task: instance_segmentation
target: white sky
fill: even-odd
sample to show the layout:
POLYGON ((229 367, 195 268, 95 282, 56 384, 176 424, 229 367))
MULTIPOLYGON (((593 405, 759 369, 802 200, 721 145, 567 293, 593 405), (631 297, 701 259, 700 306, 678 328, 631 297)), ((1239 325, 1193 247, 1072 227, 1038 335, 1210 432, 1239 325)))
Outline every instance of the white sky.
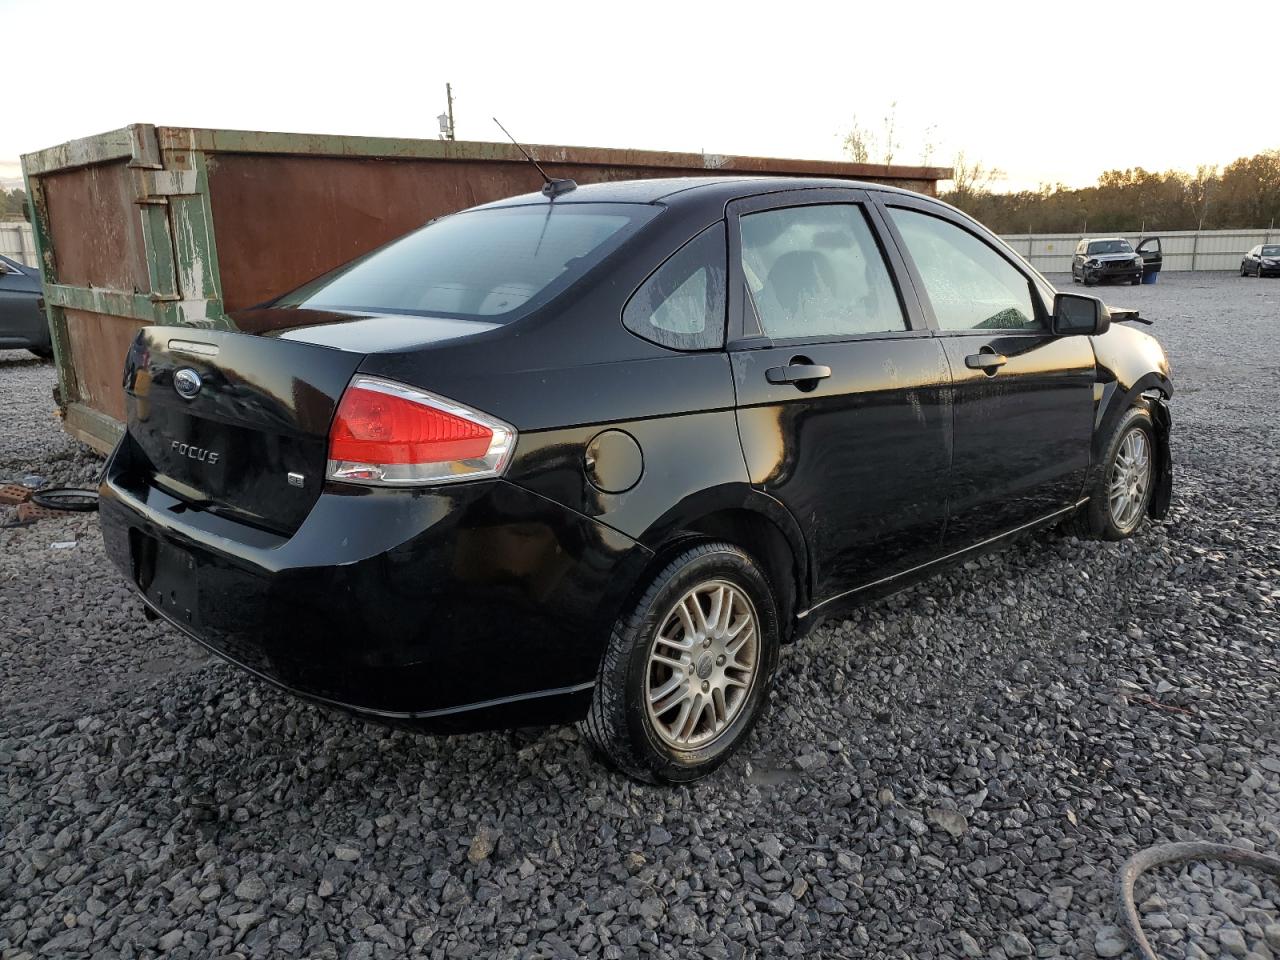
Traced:
POLYGON ((595 2, 448 0, 444 3, 196 0, 0 0, 0 75, 9 94, 0 123, 0 177, 10 177, 21 153, 136 122, 260 130, 435 137, 447 80, 453 82, 458 139, 500 140, 492 114, 526 142, 838 159, 852 119, 877 132, 890 103, 897 101, 898 163, 919 163, 927 127, 934 126, 934 163, 948 166, 956 151, 1006 171, 1009 189, 1055 182, 1086 186, 1109 168, 1189 169, 1280 146, 1280 109, 1276 105, 1280 5, 1269 2, 1248 7, 1163 0, 1100 0, 1094 3, 877 3, 738 3, 595 2))

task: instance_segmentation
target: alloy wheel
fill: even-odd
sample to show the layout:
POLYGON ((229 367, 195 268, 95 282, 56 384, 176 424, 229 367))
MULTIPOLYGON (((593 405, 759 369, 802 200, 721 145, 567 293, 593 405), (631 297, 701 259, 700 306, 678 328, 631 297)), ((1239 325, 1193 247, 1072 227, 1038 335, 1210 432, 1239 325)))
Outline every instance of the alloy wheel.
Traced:
POLYGON ((1133 428, 1125 435, 1117 451, 1112 468, 1108 491, 1109 508, 1112 520, 1118 529, 1126 532, 1135 527, 1146 505, 1147 495, 1151 477, 1151 458, 1150 443, 1146 432, 1139 428, 1133 428))
POLYGON ((663 617, 651 645, 645 675, 645 704, 652 728, 666 745, 682 750, 705 747, 724 733, 738 717, 749 698, 757 676, 760 659, 760 625, 754 605, 743 591, 727 580, 706 580, 686 592, 663 617))

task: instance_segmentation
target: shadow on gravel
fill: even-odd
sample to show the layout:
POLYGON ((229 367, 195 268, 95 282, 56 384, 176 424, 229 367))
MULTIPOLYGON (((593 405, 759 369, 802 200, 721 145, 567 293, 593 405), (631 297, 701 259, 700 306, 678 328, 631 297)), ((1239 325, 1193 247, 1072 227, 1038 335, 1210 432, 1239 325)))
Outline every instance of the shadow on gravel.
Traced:
POLYGON ((34 367, 46 365, 53 367, 53 361, 42 359, 23 351, 0 350, 0 370, 34 367))

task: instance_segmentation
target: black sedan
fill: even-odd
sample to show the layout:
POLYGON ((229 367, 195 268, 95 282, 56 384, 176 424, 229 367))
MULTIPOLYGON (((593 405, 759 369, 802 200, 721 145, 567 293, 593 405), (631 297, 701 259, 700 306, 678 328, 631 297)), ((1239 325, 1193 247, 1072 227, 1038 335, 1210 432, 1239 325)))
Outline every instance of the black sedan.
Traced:
POLYGON ((1260 278, 1266 276, 1280 276, 1280 245, 1266 244, 1260 244, 1248 251, 1242 260, 1240 270, 1240 276, 1252 275, 1260 278))
POLYGON ((718 178, 603 184, 513 198, 440 219, 262 308, 236 315, 240 333, 152 327, 140 331, 126 362, 128 430, 109 461, 101 488, 101 522, 109 555, 150 609, 234 663, 301 695, 369 715, 441 731, 577 721, 606 758, 631 775, 653 781, 691 781, 724 761, 764 709, 780 650, 823 618, 1039 526, 1070 519, 1082 535, 1119 540, 1169 508, 1170 367, 1156 339, 1118 322, 1097 299, 1057 292, 984 227, 940 201, 887 187, 818 180, 718 178))
POLYGON ((39 271, 0 255, 0 349, 26 349, 44 359, 53 356, 50 333, 44 312, 40 305, 41 285, 39 271))

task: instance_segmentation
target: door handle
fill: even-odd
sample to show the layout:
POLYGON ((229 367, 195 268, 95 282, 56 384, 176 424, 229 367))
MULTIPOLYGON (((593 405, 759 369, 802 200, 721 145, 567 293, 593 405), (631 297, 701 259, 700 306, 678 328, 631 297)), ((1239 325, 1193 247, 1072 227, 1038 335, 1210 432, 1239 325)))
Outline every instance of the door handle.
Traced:
POLYGON ((829 378, 832 373, 830 366, 815 364, 792 363, 785 366, 772 367, 766 370, 766 378, 769 383, 774 384, 801 383, 829 378))
POLYGON ((966 366, 971 369, 977 369, 989 374, 993 374, 1008 362, 1008 358, 1002 354, 990 353, 979 353, 974 355, 970 355, 965 358, 966 366))

